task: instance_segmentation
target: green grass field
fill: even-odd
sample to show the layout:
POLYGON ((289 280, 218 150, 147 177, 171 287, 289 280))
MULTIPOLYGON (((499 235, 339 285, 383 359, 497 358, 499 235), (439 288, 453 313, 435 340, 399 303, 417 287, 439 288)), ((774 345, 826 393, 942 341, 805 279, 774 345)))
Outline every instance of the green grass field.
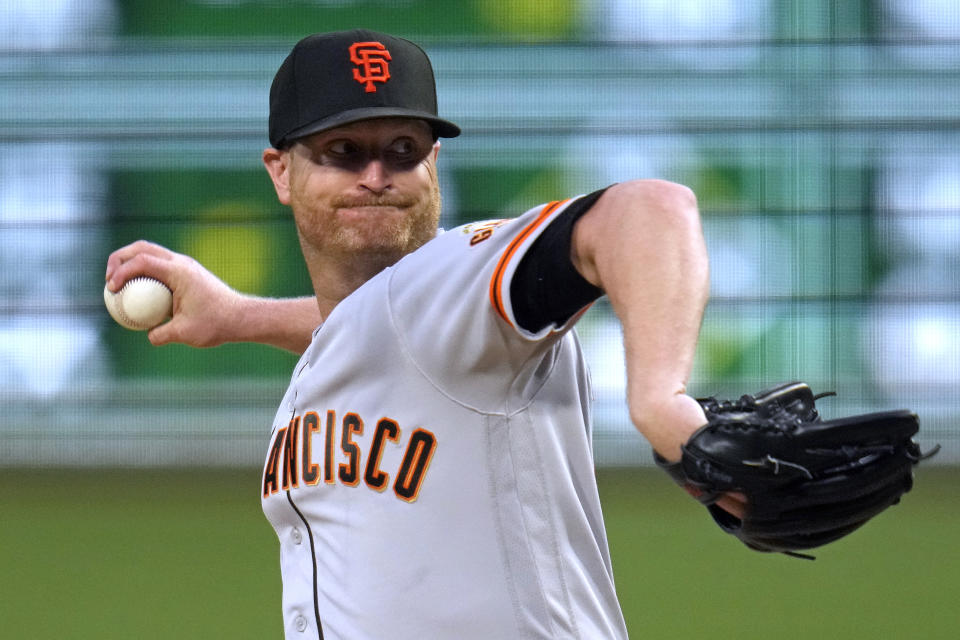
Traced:
MULTIPOLYGON (((4 578, 0 582, 0 638, 140 638, 281 638, 280 587, 275 536, 262 515, 257 497, 258 472, 68 471, 0 470, 0 556, 4 578)), ((920 469, 916 488, 901 503, 849 537, 820 550, 815 562, 753 552, 715 528, 706 512, 656 471, 602 471, 600 481, 617 583, 632 638, 728 638, 922 640, 960 638, 960 470, 920 469)))

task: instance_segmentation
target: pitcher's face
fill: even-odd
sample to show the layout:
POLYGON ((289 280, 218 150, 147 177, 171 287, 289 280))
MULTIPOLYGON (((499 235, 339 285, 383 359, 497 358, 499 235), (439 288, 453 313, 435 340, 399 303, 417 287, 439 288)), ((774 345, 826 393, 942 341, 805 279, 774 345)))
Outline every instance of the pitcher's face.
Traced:
POLYGON ((435 142, 430 128, 424 121, 401 118, 383 118, 353 123, 300 139, 282 153, 284 166, 276 172, 268 166, 280 200, 292 208, 304 250, 332 256, 348 255, 360 252, 395 256, 390 263, 421 246, 436 235, 441 203, 436 166, 439 144, 435 142))

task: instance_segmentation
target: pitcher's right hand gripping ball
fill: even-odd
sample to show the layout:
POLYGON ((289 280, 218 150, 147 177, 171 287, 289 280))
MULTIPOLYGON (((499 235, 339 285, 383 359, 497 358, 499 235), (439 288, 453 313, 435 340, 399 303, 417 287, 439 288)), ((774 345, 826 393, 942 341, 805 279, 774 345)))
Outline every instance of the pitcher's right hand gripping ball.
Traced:
POLYGON ((173 301, 172 292, 160 281, 146 277, 138 277, 129 281, 116 293, 111 292, 106 285, 103 294, 106 308, 116 322, 127 329, 139 331, 149 330, 171 317, 173 301))
POLYGON ((731 403, 709 398, 699 400, 708 420, 683 446, 682 460, 671 464, 655 453, 656 462, 706 506, 719 526, 754 550, 812 558, 798 551, 814 548, 844 537, 896 502, 912 487, 914 464, 936 453, 939 447, 924 455, 913 438, 919 427, 917 416, 908 410, 887 411, 822 421, 814 402, 825 394, 816 397, 804 382, 782 384, 753 396, 746 395, 731 403), (713 504, 725 492, 740 492, 747 497, 746 513, 741 520, 713 504))

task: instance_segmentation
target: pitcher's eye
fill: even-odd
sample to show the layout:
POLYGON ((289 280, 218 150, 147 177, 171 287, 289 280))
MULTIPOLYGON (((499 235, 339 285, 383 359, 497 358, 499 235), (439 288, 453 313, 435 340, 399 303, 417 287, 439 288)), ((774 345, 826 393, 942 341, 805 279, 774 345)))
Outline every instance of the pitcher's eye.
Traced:
POLYGON ((429 145, 420 144, 412 138, 408 137, 403 137, 395 140, 388 145, 384 150, 384 160, 390 165, 399 170, 410 170, 416 166, 427 157, 430 149, 429 145))
POLYGON ((369 160, 367 152, 358 144, 348 139, 335 139, 324 145, 314 157, 315 161, 321 165, 336 167, 344 170, 355 171, 360 169, 367 164, 369 160))
POLYGON ((354 155, 360 152, 359 146, 348 140, 334 140, 326 146, 326 152, 334 156, 345 157, 354 155))
POLYGON ((414 146, 413 141, 409 138, 399 138, 394 140, 387 149, 388 152, 398 156, 403 155, 408 155, 414 152, 414 146))

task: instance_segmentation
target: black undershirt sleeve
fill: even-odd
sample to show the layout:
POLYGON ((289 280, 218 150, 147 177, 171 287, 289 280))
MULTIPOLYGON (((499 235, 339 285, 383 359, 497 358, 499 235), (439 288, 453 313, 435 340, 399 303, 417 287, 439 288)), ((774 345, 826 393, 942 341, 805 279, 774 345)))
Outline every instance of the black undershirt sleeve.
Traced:
POLYGON ((536 332, 552 324, 560 327, 579 311, 602 295, 603 291, 583 278, 571 262, 572 231, 577 220, 590 209, 606 189, 602 189, 574 201, 544 230, 521 260, 510 284, 510 292, 514 316, 520 327, 531 332, 536 332))

